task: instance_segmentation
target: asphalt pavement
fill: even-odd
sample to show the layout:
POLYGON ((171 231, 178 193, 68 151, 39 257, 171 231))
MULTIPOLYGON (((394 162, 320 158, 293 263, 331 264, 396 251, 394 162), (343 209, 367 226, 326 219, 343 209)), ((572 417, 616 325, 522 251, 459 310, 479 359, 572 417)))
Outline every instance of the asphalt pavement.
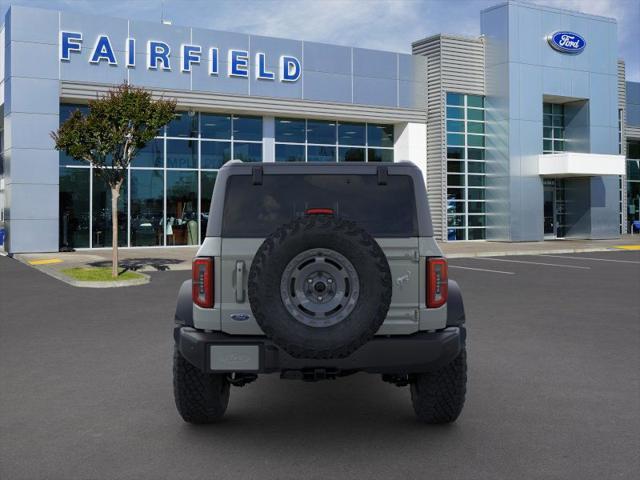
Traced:
POLYGON ((74 288, 16 261, 0 256, 0 479, 319 479, 584 479, 637 478, 640 463, 640 252, 605 252, 568 255, 452 259, 450 273, 462 286, 468 317, 469 384, 466 407, 455 425, 431 428, 415 421, 407 389, 384 383, 376 376, 361 374, 333 381, 306 383, 265 376, 244 388, 233 388, 227 418, 220 424, 198 428, 183 423, 174 408, 171 383, 172 321, 176 291, 189 272, 156 272, 149 285, 104 290, 74 288))

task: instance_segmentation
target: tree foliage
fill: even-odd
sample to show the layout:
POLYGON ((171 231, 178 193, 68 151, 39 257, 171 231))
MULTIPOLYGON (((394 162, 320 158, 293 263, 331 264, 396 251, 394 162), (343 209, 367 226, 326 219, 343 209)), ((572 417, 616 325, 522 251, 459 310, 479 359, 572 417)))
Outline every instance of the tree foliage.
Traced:
POLYGON ((56 148, 77 160, 86 161, 94 167, 94 171, 105 180, 111 189, 112 199, 112 278, 118 277, 118 198, 129 167, 138 151, 158 134, 159 129, 171 121, 175 112, 176 104, 174 100, 154 99, 149 91, 123 83, 103 96, 89 102, 89 111, 85 116, 77 109, 56 131, 51 133, 56 148))
POLYGON ((102 176, 111 187, 122 184, 128 167, 138 151, 157 135, 159 130, 173 118, 176 105, 176 101, 162 99, 154 100, 150 92, 144 89, 133 87, 125 83, 113 89, 103 96, 89 102, 89 112, 84 116, 78 109, 61 125, 57 132, 51 132, 56 148, 74 159, 85 161, 94 166, 97 174, 102 176))

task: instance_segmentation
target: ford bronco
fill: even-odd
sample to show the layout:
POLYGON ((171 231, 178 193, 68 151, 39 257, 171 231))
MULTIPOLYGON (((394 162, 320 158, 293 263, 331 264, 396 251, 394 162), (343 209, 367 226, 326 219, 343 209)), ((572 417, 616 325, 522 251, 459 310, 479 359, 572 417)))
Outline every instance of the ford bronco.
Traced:
POLYGON ((246 163, 231 161, 218 172, 203 243, 193 261, 192 276, 180 289, 175 317, 174 392, 177 409, 187 423, 213 423, 226 412, 231 386, 243 386, 262 374, 277 373, 283 378, 311 381, 336 378, 360 372, 380 374, 384 381, 409 388, 416 417, 429 424, 454 422, 463 408, 466 389, 465 313, 458 284, 448 278, 447 263, 434 239, 424 180, 419 169, 411 163, 375 164, 327 163, 246 163))

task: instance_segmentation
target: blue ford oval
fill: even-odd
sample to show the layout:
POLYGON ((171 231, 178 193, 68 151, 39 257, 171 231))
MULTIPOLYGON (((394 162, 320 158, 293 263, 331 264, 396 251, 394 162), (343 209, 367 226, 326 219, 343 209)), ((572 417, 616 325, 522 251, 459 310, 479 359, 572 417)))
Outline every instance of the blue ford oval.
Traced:
POLYGON ((547 40, 551 47, 560 52, 571 54, 578 54, 582 52, 586 46, 586 42, 582 36, 573 32, 565 31, 558 31, 548 36, 547 40))

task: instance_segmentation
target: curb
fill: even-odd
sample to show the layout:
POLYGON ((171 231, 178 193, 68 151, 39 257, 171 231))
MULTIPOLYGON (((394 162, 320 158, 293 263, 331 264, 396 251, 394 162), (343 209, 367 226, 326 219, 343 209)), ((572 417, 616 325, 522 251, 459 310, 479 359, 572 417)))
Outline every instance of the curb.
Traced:
POLYGON ((57 271, 42 268, 36 269, 54 278, 75 287, 86 288, 114 288, 143 285, 150 283, 151 277, 143 273, 137 272, 144 277, 139 279, 115 281, 81 281, 72 279, 57 271))
POLYGON ((620 251, 613 247, 594 247, 592 248, 577 248, 559 249, 537 250, 536 251, 528 250, 501 251, 487 252, 452 253, 448 255, 445 251, 445 258, 462 258, 485 257, 528 255, 562 254, 579 253, 586 253, 610 251, 620 251))
POLYGON ((56 270, 51 268, 41 267, 40 268, 29 263, 24 259, 14 256, 13 258, 27 266, 56 279, 72 286, 82 288, 113 288, 135 286, 144 285, 150 283, 151 277, 143 272, 136 272, 143 276, 143 278, 138 279, 115 281, 80 281, 70 278, 56 270))

